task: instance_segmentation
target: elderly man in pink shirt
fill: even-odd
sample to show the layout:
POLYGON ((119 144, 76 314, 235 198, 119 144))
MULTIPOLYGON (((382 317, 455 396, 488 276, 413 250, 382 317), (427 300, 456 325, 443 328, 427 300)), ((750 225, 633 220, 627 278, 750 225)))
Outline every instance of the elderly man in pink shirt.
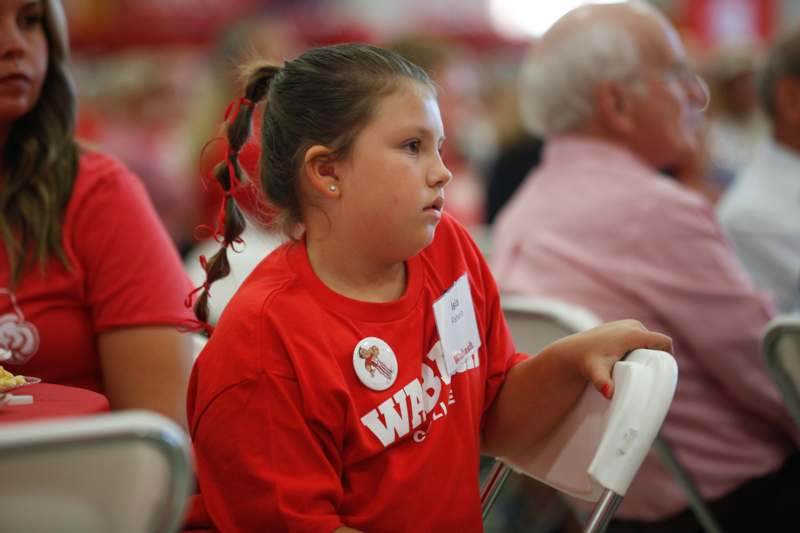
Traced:
MULTIPOLYGON (((495 223, 493 269, 502 291, 556 297, 590 308, 605 320, 636 317, 649 328, 672 335, 680 373, 676 398, 661 432, 706 499, 724 531, 800 531, 800 460, 797 455, 800 436, 763 368, 760 355, 760 332, 773 313, 770 302, 756 292, 741 268, 705 199, 657 170, 679 167, 696 149, 697 119, 708 98, 701 80, 687 67, 684 49, 673 27, 654 9, 635 3, 585 6, 565 15, 544 37, 523 69, 522 111, 533 130, 547 138, 542 164, 524 183, 495 223)), ((702 531, 687 506, 687 498, 653 453, 643 465, 608 531, 702 531)))

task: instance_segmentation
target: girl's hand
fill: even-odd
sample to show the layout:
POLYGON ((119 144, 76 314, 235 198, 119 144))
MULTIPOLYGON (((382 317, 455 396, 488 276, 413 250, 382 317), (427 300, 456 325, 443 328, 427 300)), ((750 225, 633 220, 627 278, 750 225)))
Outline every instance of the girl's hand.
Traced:
POLYGON ((671 338, 663 334, 647 330, 641 322, 629 319, 606 323, 592 329, 560 339, 552 345, 572 357, 578 373, 593 383, 594 387, 607 398, 611 398, 613 394, 613 381, 611 377, 611 371, 614 364, 628 353, 639 348, 644 348, 664 351, 672 353, 672 343, 671 338))

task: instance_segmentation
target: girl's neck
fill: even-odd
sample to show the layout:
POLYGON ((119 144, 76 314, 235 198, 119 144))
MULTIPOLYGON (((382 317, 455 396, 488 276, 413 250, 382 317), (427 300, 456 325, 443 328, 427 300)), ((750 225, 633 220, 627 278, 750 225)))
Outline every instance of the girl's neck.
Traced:
POLYGON ((369 302, 389 302, 399 299, 405 291, 407 274, 404 262, 384 263, 377 261, 362 250, 354 249, 334 240, 329 235, 324 239, 317 239, 307 236, 306 245, 309 261, 314 272, 325 285, 335 292, 352 299, 369 302), (348 254, 342 251, 348 249, 348 254))

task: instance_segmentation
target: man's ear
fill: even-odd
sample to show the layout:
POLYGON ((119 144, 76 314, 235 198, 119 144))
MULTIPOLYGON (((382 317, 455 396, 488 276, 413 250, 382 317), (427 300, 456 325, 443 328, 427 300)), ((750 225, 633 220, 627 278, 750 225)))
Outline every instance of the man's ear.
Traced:
POLYGON ((775 89, 775 113, 777 117, 788 125, 792 125, 795 128, 800 128, 800 77, 786 76, 778 80, 775 89))
POLYGON ((332 150, 322 145, 314 145, 307 150, 304 156, 303 169, 303 176, 308 185, 315 192, 327 198, 331 198, 338 197, 340 192, 339 181, 335 171, 334 156, 332 150))
POLYGON ((616 82, 608 81, 599 83, 594 91, 595 111, 595 119, 604 129, 617 134, 631 134, 635 129, 635 121, 633 115, 632 96, 631 92, 632 88, 616 82))

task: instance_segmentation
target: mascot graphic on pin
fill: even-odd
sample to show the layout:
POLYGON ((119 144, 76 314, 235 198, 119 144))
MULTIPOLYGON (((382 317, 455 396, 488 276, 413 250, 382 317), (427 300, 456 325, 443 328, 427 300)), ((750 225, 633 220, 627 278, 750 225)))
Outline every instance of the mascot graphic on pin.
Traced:
POLYGON ((365 366, 371 376, 375 375, 376 370, 388 380, 392 380, 392 372, 379 358, 379 348, 374 345, 366 349, 362 347, 358 347, 360 357, 365 360, 365 366))
POLYGON ((37 329, 32 323, 26 322, 23 314, 16 302, 14 294, 7 289, 0 288, 0 304, 4 294, 10 301, 12 312, 0 315, 0 362, 7 362, 14 365, 22 365, 29 361, 39 348, 39 335, 37 329))

